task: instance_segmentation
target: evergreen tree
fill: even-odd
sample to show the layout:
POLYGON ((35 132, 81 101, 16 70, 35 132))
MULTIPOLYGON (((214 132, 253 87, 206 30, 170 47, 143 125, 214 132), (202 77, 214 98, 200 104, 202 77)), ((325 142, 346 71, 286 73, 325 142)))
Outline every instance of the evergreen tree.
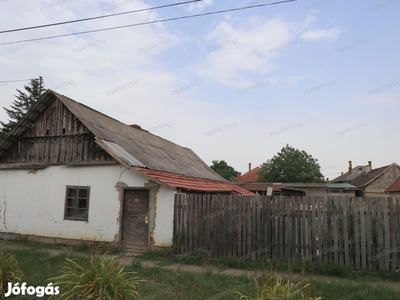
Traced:
POLYGON ((0 121, 1 126, 0 131, 0 139, 2 138, 13 129, 15 125, 35 103, 39 100, 40 96, 44 93, 44 86, 43 82, 42 77, 38 77, 40 78, 30 79, 29 84, 24 86, 25 92, 17 89, 18 95, 15 96, 16 98, 11 105, 9 109, 4 107, 3 107, 7 114, 9 118, 8 123, 0 121))

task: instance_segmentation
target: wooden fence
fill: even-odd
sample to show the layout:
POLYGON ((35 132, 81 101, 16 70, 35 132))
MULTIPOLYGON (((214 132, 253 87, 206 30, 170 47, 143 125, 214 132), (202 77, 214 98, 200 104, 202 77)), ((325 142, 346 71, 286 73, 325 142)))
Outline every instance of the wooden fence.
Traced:
POLYGON ((358 269, 398 271, 400 259, 400 198, 360 198, 343 196, 331 197, 326 195, 318 197, 270 197, 262 196, 250 197, 226 195, 176 194, 175 200, 174 237, 174 250, 176 254, 189 255, 198 252, 205 252, 219 258, 235 258, 240 260, 255 259, 268 259, 282 261, 291 261, 304 260, 320 263, 330 262, 358 269))

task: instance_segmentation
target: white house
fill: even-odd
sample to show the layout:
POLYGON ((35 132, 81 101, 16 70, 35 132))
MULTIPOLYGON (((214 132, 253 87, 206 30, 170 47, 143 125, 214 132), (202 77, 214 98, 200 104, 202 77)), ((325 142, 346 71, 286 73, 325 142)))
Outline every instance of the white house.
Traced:
POLYGON ((171 247, 173 239, 174 196, 178 192, 234 193, 248 195, 252 193, 240 187, 232 185, 216 173, 191 150, 152 134, 136 125, 127 125, 49 89, 7 136, 0 141, 0 238, 12 238, 24 236, 47 242, 66 242, 79 240, 107 242, 121 244, 127 249, 145 250, 156 247, 171 247))

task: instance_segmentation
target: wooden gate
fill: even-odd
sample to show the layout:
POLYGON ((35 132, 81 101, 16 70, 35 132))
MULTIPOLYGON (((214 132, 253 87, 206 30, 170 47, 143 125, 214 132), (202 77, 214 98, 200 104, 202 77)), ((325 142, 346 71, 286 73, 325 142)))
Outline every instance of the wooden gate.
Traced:
POLYGON ((125 251, 144 251, 148 250, 149 244, 149 228, 148 223, 149 201, 149 190, 144 190, 128 189, 124 191, 123 221, 122 228, 122 236, 123 246, 125 251))

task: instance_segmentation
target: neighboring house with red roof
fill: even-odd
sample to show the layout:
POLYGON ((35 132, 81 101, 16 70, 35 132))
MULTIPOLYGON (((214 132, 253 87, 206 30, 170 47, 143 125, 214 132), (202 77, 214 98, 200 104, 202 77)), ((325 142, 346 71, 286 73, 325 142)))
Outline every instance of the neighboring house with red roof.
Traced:
POLYGON ((258 182, 258 175, 261 169, 261 167, 251 168, 251 163, 249 163, 249 171, 241 176, 240 172, 237 177, 230 178, 230 182, 234 184, 259 195, 267 195, 268 190, 272 191, 272 196, 282 195, 297 196, 312 196, 344 194, 351 195, 355 194, 356 189, 357 188, 347 183, 332 183, 328 182, 324 183, 280 183, 262 182, 258 182))
POLYGON ((368 196, 370 197, 383 196, 388 187, 392 185, 396 179, 400 176, 400 166, 395 163, 378 168, 374 169, 373 170, 371 161, 368 162, 369 165, 352 167, 352 163, 350 160, 349 163, 348 172, 332 180, 333 183, 349 183, 357 188, 356 196, 368 196))
POLYGON ((249 170, 248 172, 244 174, 239 176, 238 180, 241 182, 257 182, 259 177, 259 173, 261 170, 261 168, 259 167, 251 168, 251 163, 249 163, 249 170))
POLYGON ((396 196, 400 195, 400 177, 399 177, 385 190, 385 194, 386 193, 390 194, 390 196, 396 196))
POLYGON ((156 247, 171 247, 173 239, 174 199, 176 193, 214 193, 254 195, 246 189, 231 184, 215 172, 191 150, 171 142, 142 129, 137 125, 127 125, 49 89, 4 139, 0 140, 0 231, 0 237, 33 236, 42 241, 53 241, 84 240, 115 243, 129 249, 146 250, 156 247))
POLYGON ((239 172, 237 176, 235 177, 233 177, 228 181, 233 182, 257 182, 258 180, 258 175, 261 169, 262 168, 258 167, 252 169, 251 167, 251 163, 249 163, 248 172, 244 173, 243 175, 239 172))

